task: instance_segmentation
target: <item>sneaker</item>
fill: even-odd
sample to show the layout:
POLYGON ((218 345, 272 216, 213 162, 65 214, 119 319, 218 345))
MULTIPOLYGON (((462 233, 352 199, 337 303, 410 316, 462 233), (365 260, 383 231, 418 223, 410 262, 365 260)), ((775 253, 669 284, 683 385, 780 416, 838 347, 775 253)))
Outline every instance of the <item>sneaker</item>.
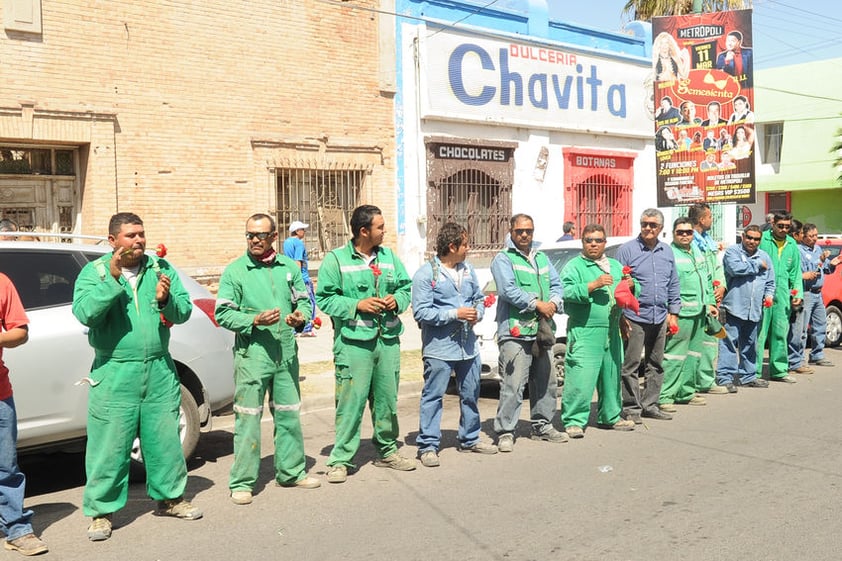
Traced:
POLYGON ((305 477, 295 482, 291 483, 284 483, 276 482, 277 485, 281 487, 294 488, 313 489, 321 487, 321 482, 317 478, 309 476, 305 476, 305 477))
POLYGON ((789 375, 785 375, 785 376, 777 378, 772 378, 770 379, 771 381, 787 383, 788 384, 793 384, 797 383, 797 381, 795 377, 789 375))
POLYGON ((709 388, 702 393, 710 394, 725 394, 732 393, 727 386, 714 385, 709 388))
POLYGON ((316 337, 317 335, 315 331, 309 331, 305 332, 301 332, 298 336, 306 338, 316 337))
POLYGON ((92 522, 87 531, 87 535, 90 541, 103 541, 109 539, 112 533, 112 518, 110 514, 93 518, 92 522))
POLYGON ((231 501, 236 505, 247 505, 252 503, 253 499, 252 492, 245 490, 240 490, 236 491, 231 491, 231 501))
POLYGON ((471 446, 461 446, 459 449, 460 452, 470 452, 484 454, 497 454, 499 450, 497 446, 493 444, 485 442, 479 441, 477 443, 471 446))
POLYGON ((533 431, 530 439, 537 440, 546 441, 554 443, 563 443, 569 440, 567 433, 559 431, 551 426, 547 426, 549 427, 540 432, 533 431))
POLYGON ((816 371, 814 369, 808 366, 803 365, 796 368, 789 370, 789 374, 812 374, 816 371))
POLYGON ((810 364, 818 366, 827 367, 833 367, 834 363, 829 360, 825 358, 821 358, 823 359, 815 360, 810 360, 809 363, 810 364))
POLYGON ((47 552, 49 549, 47 545, 33 533, 28 533, 12 540, 7 540, 4 545, 5 549, 19 552, 25 556, 32 556, 47 552))
POLYGON ((673 413, 677 412, 677 409, 674 403, 663 403, 658 405, 658 408, 663 412, 669 413, 673 413))
POLYGON ((425 467, 436 467, 440 466, 440 461, 437 452, 433 450, 429 450, 422 453, 420 457, 421 464, 425 467))
POLYGON ((635 422, 632 420, 622 419, 611 425, 612 430, 625 431, 631 431, 635 430, 635 422))
POLYGON ((347 479, 347 467, 344 465, 334 465, 329 467, 327 474, 327 481, 330 483, 344 483, 347 479))
POLYGON ((514 435, 510 433, 506 433, 499 436, 497 446, 499 451, 505 453, 509 453, 513 451, 514 441, 514 435))
POLYGON ((641 414, 642 417, 655 419, 660 420, 670 420, 673 418, 672 415, 657 408, 654 408, 650 410, 643 410, 641 414))
POLYGON ((728 393, 736 393, 739 391, 738 390, 735 384, 731 383, 730 383, 723 386, 727 389, 728 393))
POLYGON ((196 520, 202 518, 203 512, 182 497, 161 501, 158 502, 158 509, 155 515, 162 516, 169 516, 187 520, 196 520))
POLYGON ((708 403, 707 402, 705 398, 700 396, 693 396, 687 403, 688 405, 695 406, 704 406, 708 403))
MULTIPOLYGON (((575 439, 584 438, 584 431, 582 427, 576 426, 569 426, 564 428, 569 438, 575 439)), ((634 424, 632 421, 632 425, 634 424)))
POLYGON ((374 461, 374 465, 377 467, 391 468, 400 471, 411 471, 416 469, 417 465, 415 460, 404 457, 396 452, 386 457, 374 461))
POLYGON ((769 382, 763 379, 759 378, 755 378, 749 382, 741 384, 745 387, 758 388, 768 388, 769 382))

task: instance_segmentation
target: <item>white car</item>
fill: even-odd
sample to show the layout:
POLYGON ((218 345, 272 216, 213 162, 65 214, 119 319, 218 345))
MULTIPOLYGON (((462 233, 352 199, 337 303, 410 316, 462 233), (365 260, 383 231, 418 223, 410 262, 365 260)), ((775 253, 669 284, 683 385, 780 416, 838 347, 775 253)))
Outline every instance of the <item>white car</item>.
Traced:
MULTIPOLYGON (((0 241, 0 270, 11 279, 19 293, 29 319, 29 340, 25 345, 4 352, 4 359, 10 371, 18 419, 18 449, 22 452, 41 450, 78 450, 86 435, 88 384, 79 382, 89 375, 94 355, 87 339, 87 329, 72 315, 71 308, 75 280, 84 265, 112 250, 109 246, 17 241, 0 241)), ((181 381, 181 404, 180 431, 185 458, 193 454, 201 431, 210 431, 212 414, 233 403, 233 334, 217 325, 213 318, 215 299, 207 290, 186 274, 179 272, 180 279, 193 300, 194 308, 189 321, 172 327, 170 350, 181 381)), ((133 458, 140 461, 139 447, 135 446, 133 458)))
MULTIPOLYGON (((499 381, 498 362, 499 353, 496 337, 497 327, 496 318, 496 303, 485 310, 483 320, 473 327, 479 341, 482 366, 482 379, 499 381)), ((582 240, 576 239, 567 241, 542 244, 539 249, 546 254, 550 262, 560 274, 566 264, 582 251, 582 240)), ((566 332, 567 314, 557 314, 554 319, 556 326, 556 343, 552 350, 552 364, 557 374, 560 386, 564 383, 564 357, 566 350, 566 332)), ((477 274, 484 293, 497 295, 496 284, 491 276, 490 269, 478 269, 477 274), (483 279, 489 279, 483 285, 483 279)), ((619 246, 633 238, 631 237, 609 237, 606 245, 605 254, 610 257, 614 257, 619 246)))

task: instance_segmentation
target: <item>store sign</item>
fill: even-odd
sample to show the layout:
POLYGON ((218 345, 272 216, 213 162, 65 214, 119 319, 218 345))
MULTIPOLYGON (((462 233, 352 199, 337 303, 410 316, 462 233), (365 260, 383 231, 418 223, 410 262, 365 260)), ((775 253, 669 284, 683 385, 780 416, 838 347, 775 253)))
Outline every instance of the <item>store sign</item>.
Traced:
POLYGON ((511 149, 445 144, 435 145, 433 152, 438 159, 446 159, 467 160, 493 162, 505 162, 510 158, 512 150, 511 149))
POLYGON ((427 36, 421 35, 421 76, 422 118, 437 117, 448 119, 531 126, 543 129, 574 130, 644 137, 651 128, 651 118, 647 115, 646 102, 651 92, 644 87, 649 69, 642 64, 586 55, 559 47, 512 42, 461 34, 450 31, 441 31, 427 36))

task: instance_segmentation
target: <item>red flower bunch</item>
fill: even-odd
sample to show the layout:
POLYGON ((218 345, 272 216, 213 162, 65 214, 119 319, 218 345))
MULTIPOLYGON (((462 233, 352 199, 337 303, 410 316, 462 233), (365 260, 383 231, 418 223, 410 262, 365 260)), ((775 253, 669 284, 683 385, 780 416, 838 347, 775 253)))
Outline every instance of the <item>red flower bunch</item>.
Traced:
POLYGON ((492 293, 486 296, 484 300, 484 308, 488 308, 495 304, 496 300, 496 296, 492 293))
POLYGON ((174 325, 173 323, 164 316, 163 312, 161 312, 160 315, 161 322, 165 327, 170 328, 174 325))
POLYGON ((765 299, 764 297, 763 306, 767 308, 768 308, 772 307, 773 303, 773 299, 770 297, 766 297, 765 299))
POLYGON ((511 335, 515 337, 519 337, 521 334, 520 330, 518 326, 513 326, 510 330, 511 335))
POLYGON ((668 327, 668 331, 669 335, 674 335, 678 333, 680 328, 676 325, 669 325, 668 327))
POLYGON ((322 325, 322 321, 320 317, 315 317, 312 323, 314 328, 316 329, 320 329, 322 325))
POLYGON ((718 288, 721 284, 719 280, 713 280, 713 284, 712 282, 714 288, 718 288))
POLYGON ((381 269, 374 263, 373 262, 370 266, 370 267, 375 278, 380 276, 382 273, 381 269))
POLYGON ((167 254, 167 250, 166 246, 162 243, 156 246, 156 255, 160 258, 164 258, 167 254))

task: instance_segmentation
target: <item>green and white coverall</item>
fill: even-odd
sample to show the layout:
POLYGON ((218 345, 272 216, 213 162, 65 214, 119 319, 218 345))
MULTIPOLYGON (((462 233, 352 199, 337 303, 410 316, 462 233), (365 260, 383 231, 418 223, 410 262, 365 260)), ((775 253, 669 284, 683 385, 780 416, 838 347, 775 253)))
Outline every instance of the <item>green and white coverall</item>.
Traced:
POLYGON ((675 258, 680 287, 681 307, 678 316, 678 333, 666 337, 663 365, 664 378, 660 394, 659 403, 687 403, 696 395, 696 375, 702 356, 706 318, 710 306, 715 305, 712 282, 704 256, 692 243, 687 251, 672 243, 671 248, 675 258))
POLYGON ((757 371, 759 378, 762 374, 764 351, 767 341, 769 349, 769 368, 770 378, 775 379, 786 377, 789 370, 788 347, 788 335, 790 327, 791 298, 803 299, 803 287, 800 252, 794 239, 788 236, 779 247, 770 230, 763 232, 759 248, 768 253, 771 259, 775 278, 775 293, 772 308, 765 308, 757 341, 757 371))
POLYGON ((623 346, 619 325, 621 311, 614 298, 614 290, 622 278, 622 265, 614 259, 606 258, 610 266, 610 273, 615 281, 612 285, 589 292, 587 285, 605 273, 596 262, 579 255, 568 262, 561 274, 564 298, 564 310, 568 314, 567 329, 567 348, 565 358, 565 377, 562 395, 562 422, 565 427, 575 426, 583 427, 587 426, 594 389, 598 394, 598 424, 612 425, 619 420, 622 409, 620 370, 623 360, 623 346))
POLYGON ((271 263, 265 263, 245 254, 227 266, 220 280, 215 313, 218 324, 235 333, 234 358, 235 394, 233 408, 235 415, 234 446, 234 462, 230 471, 229 488, 233 491, 252 491, 257 481, 261 455, 261 420, 264 402, 267 392, 274 423, 274 476, 279 484, 290 485, 306 477, 304 444, 300 421, 299 363, 293 329, 285 323, 285 317, 297 309, 308 319, 312 308, 298 263, 279 253, 271 263), (280 310, 280 321, 272 325, 253 325, 256 314, 276 308, 280 310))
POLYGON ((368 401, 374 427, 372 441, 380 456, 385 457, 397 452, 398 423, 397 410, 397 393, 400 370, 400 335, 404 328, 398 315, 408 308, 411 298, 411 280, 397 256, 387 248, 376 246, 374 261, 354 250, 353 242, 331 251, 324 259, 319 270, 316 298, 318 307, 332 318, 334 329, 335 395, 336 399, 335 444, 327 462, 327 466, 342 465, 354 467, 352 460, 359 447, 361 423, 365 406, 368 401), (393 295, 398 309, 377 314, 359 312, 356 308, 359 301, 371 297, 383 297, 393 295))
POLYGON ((131 449, 135 437, 140 436, 146 474, 147 493, 154 500, 174 499, 182 496, 186 485, 187 472, 179 435, 180 383, 169 350, 170 329, 163 324, 162 317, 175 324, 186 322, 192 312, 192 303, 175 270, 164 260, 145 255, 141 260, 134 288, 123 275, 117 281, 109 272, 111 253, 85 265, 76 281, 72 309, 76 319, 89 328, 88 339, 95 352, 90 378, 87 430, 86 467, 87 480, 83 497, 83 511, 86 516, 95 517, 112 513, 126 506, 131 449), (171 278, 169 298, 162 307, 155 299, 159 273, 171 278))
MULTIPOLYGON (((701 351, 701 357, 697 371, 695 384, 697 391, 706 392, 715 384, 715 373, 719 347, 719 340, 713 336, 703 333, 701 351)), ((719 259, 719 246, 708 233, 701 234, 696 230, 692 245, 700 250, 704 257, 708 273, 714 283, 718 282, 720 287, 724 288, 726 286, 723 266, 719 259)))

